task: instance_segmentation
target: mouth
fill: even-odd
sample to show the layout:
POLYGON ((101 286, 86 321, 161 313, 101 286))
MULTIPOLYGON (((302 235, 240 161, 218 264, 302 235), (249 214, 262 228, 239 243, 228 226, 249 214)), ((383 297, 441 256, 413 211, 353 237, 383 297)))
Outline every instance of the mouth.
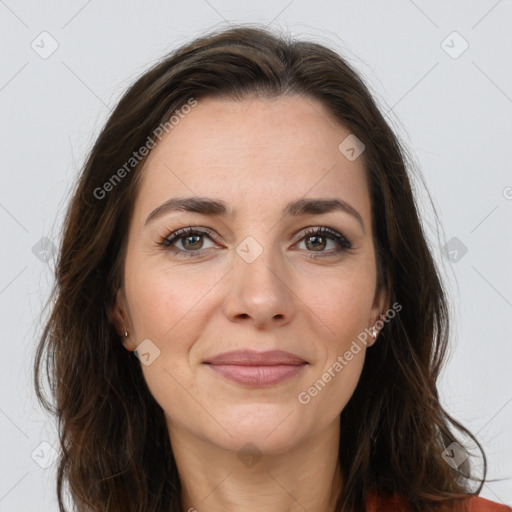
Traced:
POLYGON ((243 385, 258 387, 263 386, 276 385, 295 376, 304 369, 307 363, 296 365, 270 365, 266 366, 244 365, 218 365, 210 364, 209 367, 215 372, 225 378, 243 385))
POLYGON ((225 352, 217 355, 205 361, 206 364, 231 365, 258 366, 287 365, 300 365, 308 362, 298 355, 280 350, 276 350, 260 352, 252 350, 235 350, 233 351, 225 352))
POLYGON ((246 386, 257 387, 275 385, 285 381, 299 374, 309 363, 299 356, 291 353, 277 350, 273 351, 261 352, 246 350, 237 350, 220 354, 202 363, 207 365, 217 374, 229 380, 246 386))

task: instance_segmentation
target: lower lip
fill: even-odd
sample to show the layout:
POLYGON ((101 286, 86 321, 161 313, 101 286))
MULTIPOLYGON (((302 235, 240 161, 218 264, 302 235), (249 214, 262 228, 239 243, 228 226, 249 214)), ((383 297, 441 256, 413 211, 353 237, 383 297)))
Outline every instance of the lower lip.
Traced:
POLYGON ((273 365, 259 366, 237 365, 220 365, 208 364, 212 369, 224 377, 237 383, 252 386, 259 386, 274 385, 282 382, 298 374, 307 364, 295 365, 273 365))

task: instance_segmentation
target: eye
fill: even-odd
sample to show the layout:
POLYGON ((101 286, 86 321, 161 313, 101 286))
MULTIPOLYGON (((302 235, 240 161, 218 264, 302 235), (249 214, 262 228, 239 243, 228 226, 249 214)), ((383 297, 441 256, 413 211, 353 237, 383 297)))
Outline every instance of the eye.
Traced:
POLYGON ((314 258, 336 255, 352 248, 352 245, 350 241, 340 233, 328 227, 319 227, 307 230, 303 235, 299 242, 304 242, 306 247, 313 250, 309 250, 308 252, 320 253, 312 255, 310 256, 314 258), (329 251, 322 250, 327 246, 327 240, 333 241, 336 248, 329 251))
MULTIPOLYGON (((216 240, 216 235, 207 228, 201 228, 189 226, 188 227, 180 229, 161 239, 159 245, 179 256, 189 257, 200 255, 202 251, 213 247, 204 247, 204 238, 216 240)), ((309 253, 319 253, 309 256, 314 258, 325 257, 336 255, 352 248, 351 242, 340 233, 328 227, 319 227, 310 229, 303 233, 298 242, 304 242, 309 253), (328 251, 323 250, 327 245, 327 241, 334 241, 335 248, 328 251)))
MULTIPOLYGON (((199 228, 190 226, 174 232, 161 240, 159 244, 165 248, 170 250, 180 256, 184 255, 189 256, 194 256, 194 254, 204 249, 204 244, 201 238, 207 237, 211 239, 216 237, 208 228, 199 228), (181 248, 175 246, 177 241, 181 248)), ((208 249, 212 247, 205 247, 208 249)))

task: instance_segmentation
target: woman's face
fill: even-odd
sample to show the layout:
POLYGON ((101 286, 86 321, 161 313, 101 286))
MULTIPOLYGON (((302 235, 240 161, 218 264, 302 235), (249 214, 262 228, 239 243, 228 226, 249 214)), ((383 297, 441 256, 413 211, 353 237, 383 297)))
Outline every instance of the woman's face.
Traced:
POLYGON ((148 155, 130 225, 123 288, 117 295, 116 320, 119 330, 130 332, 123 344, 131 351, 140 345, 141 367, 149 389, 165 413, 171 437, 185 435, 234 451, 251 442, 262 452, 282 451, 309 439, 333 425, 355 389, 364 363, 365 345, 359 342, 360 351, 348 360, 344 356, 365 328, 370 328, 387 306, 383 295, 376 296, 376 262, 372 240, 370 200, 362 158, 348 159, 337 146, 351 133, 334 122, 319 102, 294 96, 271 101, 252 99, 241 103, 217 99, 202 99, 148 155), (253 361, 231 359, 215 365, 214 357, 234 350, 285 351, 298 356, 295 366, 280 359, 253 361), (226 208, 198 208, 197 212, 170 208, 168 201, 193 197, 217 201, 226 208), (299 208, 309 201, 337 200, 350 206, 351 211, 333 208, 299 208), (191 226, 197 231, 173 239, 173 232, 191 226), (306 234, 322 227, 330 228, 328 233, 306 234), (337 242, 337 233, 348 241, 337 242))

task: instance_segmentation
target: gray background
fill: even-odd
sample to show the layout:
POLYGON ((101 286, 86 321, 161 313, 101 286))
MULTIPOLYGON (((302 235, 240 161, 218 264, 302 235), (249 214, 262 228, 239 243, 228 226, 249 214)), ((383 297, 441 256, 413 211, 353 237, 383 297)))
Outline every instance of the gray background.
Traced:
POLYGON ((511 342, 512 282, 511 261, 512 181, 510 149, 512 140, 512 0, 431 2, 416 0, 371 1, 299 0, 240 2, 232 0, 151 1, 147 2, 83 0, 45 2, 0 0, 0 72, 1 150, 0 227, 2 235, 0 277, 1 342, 4 356, 0 358, 0 511, 57 511, 51 446, 57 447, 56 427, 37 405, 32 386, 32 361, 41 323, 38 316, 51 286, 54 257, 50 243, 56 243, 64 205, 82 163, 109 112, 131 81, 166 52, 206 30, 238 22, 263 23, 335 47, 364 75, 390 123, 411 150, 440 215, 442 231, 438 239, 433 215, 420 181, 416 183, 426 229, 449 288, 453 314, 453 349, 439 386, 443 403, 451 414, 477 434, 489 457, 489 477, 507 479, 485 485, 482 496, 512 505, 512 351, 511 342), (443 251, 447 242, 451 256, 443 251))

